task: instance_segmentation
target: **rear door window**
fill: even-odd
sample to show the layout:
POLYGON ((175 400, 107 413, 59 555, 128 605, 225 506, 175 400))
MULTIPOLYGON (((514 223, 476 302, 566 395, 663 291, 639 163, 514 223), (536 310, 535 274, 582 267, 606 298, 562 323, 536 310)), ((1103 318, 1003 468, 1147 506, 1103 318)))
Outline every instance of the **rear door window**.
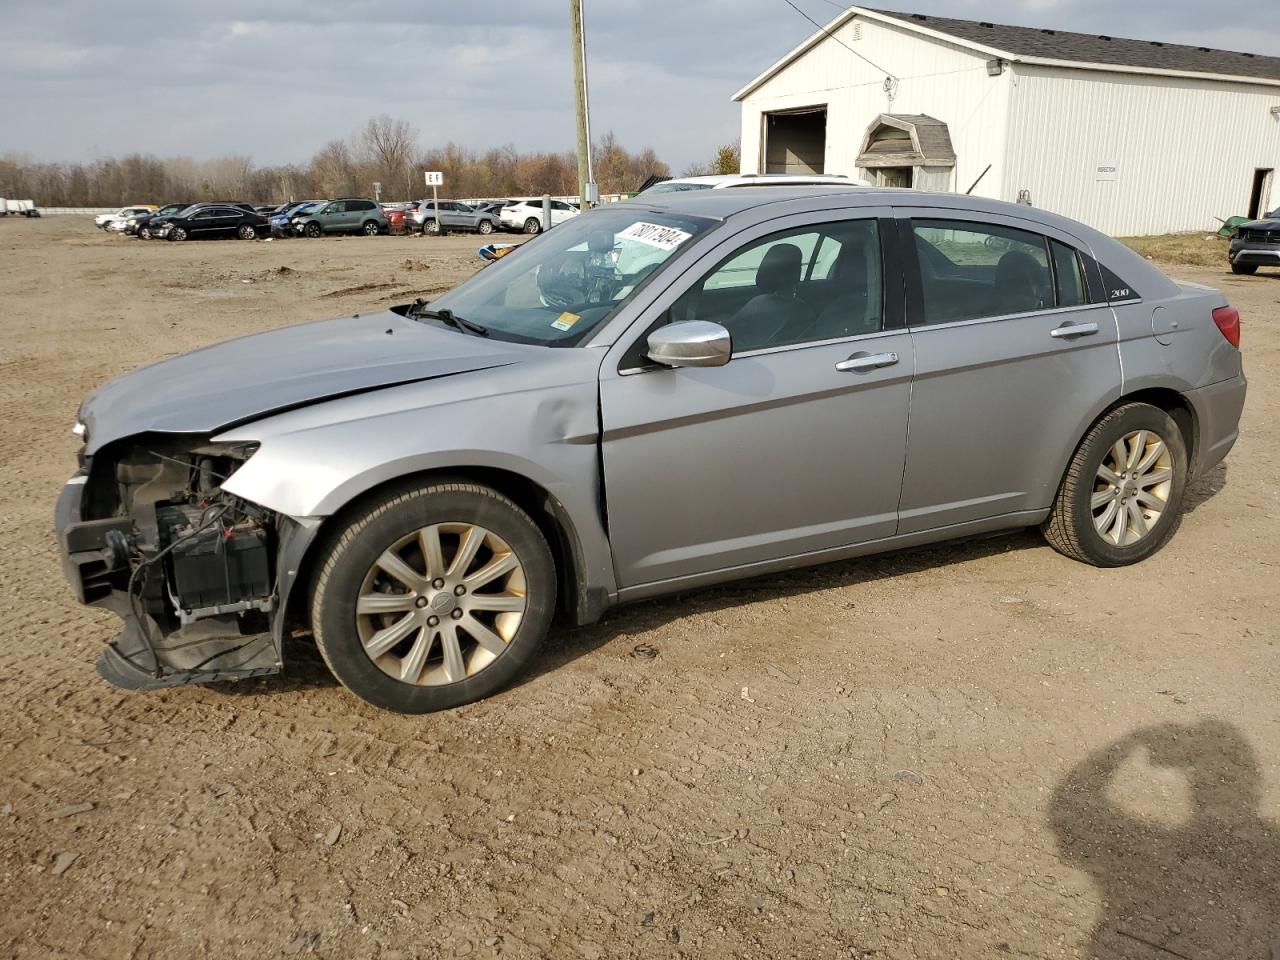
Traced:
POLYGON ((1055 308, 1057 299, 1046 236, 1000 225, 946 220, 912 220, 912 229, 919 262, 922 301, 920 322, 933 324, 1026 313, 1055 308))
POLYGON ((1088 301, 1087 290, 1080 258, 1075 249, 1055 240, 1051 240, 1050 245, 1053 258, 1058 300, 1058 306, 1064 307, 1085 305, 1088 301))

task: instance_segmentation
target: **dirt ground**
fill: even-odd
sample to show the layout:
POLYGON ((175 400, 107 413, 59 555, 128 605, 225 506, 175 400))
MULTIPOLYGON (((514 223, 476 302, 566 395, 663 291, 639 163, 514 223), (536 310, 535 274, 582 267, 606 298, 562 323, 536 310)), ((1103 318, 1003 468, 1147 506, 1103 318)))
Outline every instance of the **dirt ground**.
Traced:
POLYGON ((92 667, 115 619, 76 606, 61 577, 51 534, 51 506, 74 465, 73 415, 82 396, 108 377, 158 357, 267 327, 380 307, 445 288, 474 269, 477 238, 376 238, 171 244, 104 235, 83 218, 0 221, 0 536, 8 552, 0 576, 0 957, 85 958, 707 957, 828 958, 1001 957, 1280 958, 1280 718, 1277 714, 1280 535, 1280 275, 1233 278, 1220 269, 1173 268, 1175 276, 1220 286, 1242 310, 1250 392, 1239 443, 1225 465, 1195 482, 1183 528, 1163 552, 1133 569, 1098 570, 1063 559, 1030 533, 841 564, 619 609, 595 626, 556 634, 535 675, 493 700, 416 719, 377 712, 343 691, 308 647, 296 643, 284 676, 238 684, 129 695, 106 686, 92 667))

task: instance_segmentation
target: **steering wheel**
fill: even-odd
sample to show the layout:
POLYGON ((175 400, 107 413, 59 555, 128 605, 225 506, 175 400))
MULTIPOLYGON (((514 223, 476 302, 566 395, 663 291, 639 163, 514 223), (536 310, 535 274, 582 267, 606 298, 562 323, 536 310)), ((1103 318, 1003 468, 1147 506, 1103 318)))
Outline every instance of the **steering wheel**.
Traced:
POLYGON ((538 289, 544 303, 549 307, 561 309, 609 303, 619 288, 618 273, 608 253, 589 251, 566 251, 542 265, 537 274, 538 289))

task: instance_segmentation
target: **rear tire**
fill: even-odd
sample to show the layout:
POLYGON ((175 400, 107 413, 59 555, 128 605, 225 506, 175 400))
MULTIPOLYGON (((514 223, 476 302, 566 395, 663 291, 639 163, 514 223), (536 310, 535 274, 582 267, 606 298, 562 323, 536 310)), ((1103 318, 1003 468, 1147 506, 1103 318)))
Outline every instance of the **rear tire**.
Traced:
POLYGON ((1242 275, 1251 275, 1255 274, 1258 268, 1258 264, 1245 264, 1231 263, 1231 269, 1233 274, 1242 275))
POLYGON ((494 227, 491 221, 487 220, 481 220, 478 226, 478 232, 483 235, 488 235, 494 233, 494 227))
POLYGON ((423 229, 424 234, 435 236, 440 234, 440 226, 438 220, 432 219, 424 222, 423 229))
POLYGON ((1065 556, 1100 567, 1117 567, 1142 561, 1165 545, 1180 525, 1189 458, 1181 429, 1166 412, 1149 404, 1127 403, 1112 410, 1093 425, 1079 445, 1064 476, 1049 515, 1041 529, 1050 545, 1065 556))
POLYGON ((542 230, 542 224, 537 218, 531 217, 525 221, 523 228, 524 233, 531 235, 539 234, 542 230))
POLYGON ((549 628, 555 607, 557 580, 552 554, 538 526, 513 502, 493 489, 469 483, 437 482, 426 486, 395 489, 357 514, 323 554, 311 597, 311 621, 317 646, 335 676, 354 694, 377 707, 403 713, 423 713, 454 707, 493 695, 524 670, 537 652, 549 628), (471 536, 478 538, 468 556, 465 546, 471 536))
POLYGON ((237 229, 238 237, 242 240, 252 240, 256 239, 256 231, 253 225, 247 224, 243 224, 237 229))
POLYGON ((378 236, 380 231, 378 223, 372 219, 363 223, 362 232, 367 236, 378 236))

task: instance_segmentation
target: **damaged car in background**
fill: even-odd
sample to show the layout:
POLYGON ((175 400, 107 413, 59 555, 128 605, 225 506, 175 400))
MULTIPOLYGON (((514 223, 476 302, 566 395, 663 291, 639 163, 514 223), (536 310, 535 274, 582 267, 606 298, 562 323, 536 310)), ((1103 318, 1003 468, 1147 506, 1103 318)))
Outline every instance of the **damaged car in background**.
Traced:
POLYGON ((114 610, 124 626, 99 659, 99 673, 118 687, 141 689, 266 675, 284 669, 285 637, 308 630, 335 677, 370 704, 406 713, 448 708, 495 693, 527 668, 556 617, 589 624, 618 603, 914 545, 1039 525, 1055 550, 1086 563, 1114 567, 1144 560, 1175 533, 1187 481, 1221 461, 1235 441, 1245 393, 1238 314, 1216 290, 1174 282, 1117 242, 1051 213, 965 196, 859 189, 762 187, 669 194, 591 211, 509 253, 436 301, 261 333, 164 360, 107 383, 81 405, 79 469, 60 494, 55 518, 65 572, 81 602, 114 610))

